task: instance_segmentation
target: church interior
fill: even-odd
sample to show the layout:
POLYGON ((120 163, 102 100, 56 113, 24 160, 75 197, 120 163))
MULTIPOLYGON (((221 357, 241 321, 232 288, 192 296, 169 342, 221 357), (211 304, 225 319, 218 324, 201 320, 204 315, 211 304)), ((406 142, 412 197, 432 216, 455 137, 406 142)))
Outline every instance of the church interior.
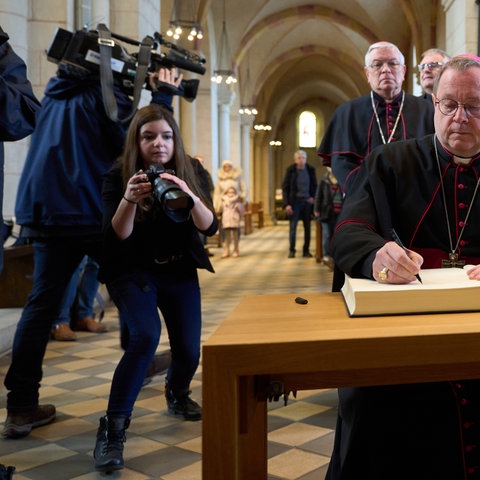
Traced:
MULTIPOLYGON (((240 258, 223 260, 216 236, 209 244, 216 273, 200 272, 203 322, 202 341, 206 341, 245 295, 277 293, 304 294, 331 291, 332 270, 321 262, 320 231, 312 226, 312 258, 288 259, 288 224, 281 206, 282 176, 299 148, 307 152, 308 163, 315 167, 318 180, 326 169, 316 153, 326 127, 335 109, 346 101, 370 92, 364 72, 364 56, 370 44, 384 40, 396 44, 405 56, 407 71, 403 88, 408 94, 421 95, 417 66, 423 51, 437 46, 450 54, 479 54, 479 2, 472 0, 262 0, 35 0, 0 1, 0 26, 9 34, 11 45, 28 66, 28 75, 39 100, 50 77, 54 76, 57 66, 46 55, 58 28, 73 32, 103 23, 114 33, 137 40, 160 31, 159 51, 188 52, 188 63, 178 64, 178 71, 196 86, 193 98, 174 97, 173 108, 187 152, 202 156, 214 182, 225 159, 242 169, 247 188, 247 202, 262 209, 262 223, 257 215, 242 233, 240 258), (171 37, 168 30, 183 27, 179 38, 171 37), (195 28, 193 39, 186 37, 195 28)), ((92 452, 98 419, 105 409, 114 368, 121 355, 117 312, 103 289, 107 303, 104 320, 110 331, 100 335, 82 332, 77 342, 49 342, 45 358, 41 396, 57 406, 57 420, 19 441, 0 439, 0 464, 16 466, 15 480, 91 480, 104 478, 93 471, 92 452)), ((199 480, 202 475, 202 422, 183 422, 166 415, 163 378, 159 376, 142 389, 134 410, 136 419, 127 435, 125 469, 108 477, 125 480, 199 480)), ((268 403, 268 480, 323 480, 332 450, 338 399, 334 389, 301 391, 284 406, 283 401, 268 403)), ((14 302, 0 309, 0 425, 6 418, 6 390, 3 383, 9 364, 13 335, 32 277, 27 275, 14 302)), ((18 182, 29 146, 29 138, 5 145, 4 219, 13 222, 18 182)), ((7 297, 8 276, 24 275, 24 269, 33 269, 31 256, 22 260, 12 251, 6 255, 4 272, 0 276, 0 297, 7 297)), ((202 367, 201 363, 192 383, 192 397, 202 402, 202 367)), ((150 102, 150 92, 143 87, 139 105, 150 102)), ((168 340, 163 328, 159 352, 168 347, 168 340)), ((129 54, 138 46, 124 43, 129 54)))

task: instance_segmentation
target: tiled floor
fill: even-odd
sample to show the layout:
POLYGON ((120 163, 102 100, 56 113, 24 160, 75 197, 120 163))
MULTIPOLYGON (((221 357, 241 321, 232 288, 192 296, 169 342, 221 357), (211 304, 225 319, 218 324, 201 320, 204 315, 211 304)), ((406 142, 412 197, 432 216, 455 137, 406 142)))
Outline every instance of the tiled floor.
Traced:
MULTIPOLYGON (((54 423, 34 430, 28 437, 18 440, 0 440, 0 463, 16 466, 14 480, 91 480, 105 477, 93 471, 92 452, 99 417, 104 414, 113 370, 121 355, 119 346, 116 310, 110 306, 103 321, 110 327, 107 334, 81 333, 77 342, 50 342, 44 362, 44 375, 41 391, 41 402, 56 404, 58 416, 54 423)), ((332 275, 328 268, 311 258, 288 259, 288 225, 282 221, 279 225, 256 230, 252 235, 242 236, 240 244, 241 254, 239 258, 220 259, 221 249, 211 247, 215 255, 212 259, 216 273, 200 272, 203 303, 203 340, 211 334, 245 294, 272 293, 304 293, 330 290, 332 275)), ((111 479, 134 480, 199 480, 201 476, 201 422, 184 422, 170 416, 166 412, 162 378, 158 378, 144 388, 137 400, 125 447, 126 468, 107 477, 111 479)), ((337 404, 336 392, 332 390, 298 392, 296 400, 291 397, 286 407, 280 402, 270 402, 268 420, 269 480, 323 480, 332 446, 337 404)), ((6 415, 3 381, 9 362, 9 356, 0 357, 0 424, 6 415)), ((193 398, 201 401, 202 375, 201 364, 192 384, 193 398)), ((159 352, 167 347, 167 337, 163 330, 159 352)), ((301 249, 303 238, 302 229, 299 225, 297 242, 301 249)))

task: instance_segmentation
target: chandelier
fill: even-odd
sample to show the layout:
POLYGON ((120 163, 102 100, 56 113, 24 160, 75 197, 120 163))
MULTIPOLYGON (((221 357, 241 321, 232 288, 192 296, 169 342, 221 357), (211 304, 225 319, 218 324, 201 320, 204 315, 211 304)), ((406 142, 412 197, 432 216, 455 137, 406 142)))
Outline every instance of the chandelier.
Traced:
POLYGON ((239 114, 242 115, 247 115, 256 116, 258 113, 258 111, 254 105, 241 105, 239 109, 239 114))
POLYGON ((170 20, 166 35, 176 40, 180 39, 182 35, 184 35, 187 31, 187 39, 190 41, 203 38, 203 30, 197 19, 196 15, 197 9, 194 0, 173 0, 171 20, 170 20), (187 11, 188 7, 190 7, 190 11, 187 11))
POLYGON ((272 126, 266 122, 259 122, 254 125, 254 129, 257 131, 268 131, 272 130, 272 126))
POLYGON ((216 67, 210 80, 215 83, 220 84, 224 82, 228 85, 238 83, 234 72, 231 67, 231 56, 226 26, 225 15, 225 0, 223 2, 223 16, 222 29, 220 37, 218 53, 217 58, 216 67))

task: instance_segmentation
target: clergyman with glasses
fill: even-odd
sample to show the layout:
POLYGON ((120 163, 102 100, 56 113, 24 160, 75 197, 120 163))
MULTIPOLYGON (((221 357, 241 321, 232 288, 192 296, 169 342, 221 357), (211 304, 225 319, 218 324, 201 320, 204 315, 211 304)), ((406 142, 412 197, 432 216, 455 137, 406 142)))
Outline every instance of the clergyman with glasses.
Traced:
POLYGON ((436 74, 444 64, 452 58, 444 51, 437 48, 431 48, 422 53, 420 63, 417 65, 419 82, 422 88, 423 96, 427 101, 431 102, 431 95, 433 91, 434 80, 436 74))
MULTIPOLYGON (((354 187, 345 199, 332 240, 332 253, 336 266, 351 276, 369 278, 381 283, 400 284, 415 282, 420 268, 446 268, 473 265, 466 274, 474 284, 480 280, 480 139, 480 62, 467 56, 457 56, 442 66, 435 78, 433 96, 435 133, 420 138, 397 142, 376 148, 362 164, 356 177, 354 187), (393 239, 393 228, 401 239, 407 250, 403 250, 393 239)), ((432 377, 429 383, 339 389, 339 410, 332 458, 326 480, 474 480, 480 478, 480 371, 476 380, 439 381, 432 377)))
POLYGON ((404 91, 403 87, 406 71, 405 58, 397 46, 391 43, 382 41, 370 45, 365 56, 365 64, 364 71, 371 89, 368 94, 348 101, 337 108, 330 121, 317 153, 323 158, 323 165, 332 167, 333 173, 338 180, 344 192, 348 193, 351 184, 356 172, 366 156, 377 146, 410 138, 421 137, 434 131, 433 122, 433 104, 429 104, 422 99, 404 91))

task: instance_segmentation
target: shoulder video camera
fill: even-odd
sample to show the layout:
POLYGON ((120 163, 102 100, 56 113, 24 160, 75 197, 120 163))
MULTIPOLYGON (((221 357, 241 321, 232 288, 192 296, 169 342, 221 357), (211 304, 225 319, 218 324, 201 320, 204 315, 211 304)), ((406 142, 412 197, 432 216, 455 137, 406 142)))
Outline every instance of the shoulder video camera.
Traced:
MULTIPOLYGON (((61 66, 63 73, 75 78, 99 72, 101 60, 99 41, 99 34, 97 30, 79 30, 73 33, 59 27, 46 54, 48 60, 61 66)), ((155 31, 153 39, 153 48, 151 52, 148 74, 155 72, 161 67, 170 68, 174 67, 203 75, 206 70, 204 66, 206 60, 198 55, 181 48, 164 40, 161 34, 155 31), (165 46, 170 49, 167 54, 157 51, 161 45, 165 46)), ((113 42, 111 60, 111 67, 114 77, 125 93, 132 95, 137 68, 137 61, 138 53, 129 53, 118 41, 113 42)), ((177 93, 189 101, 193 101, 196 97, 199 83, 198 79, 182 80, 177 93)), ((122 42, 138 46, 140 42, 111 32, 111 37, 122 42)), ((148 76, 145 80, 147 89, 149 89, 148 76)))

